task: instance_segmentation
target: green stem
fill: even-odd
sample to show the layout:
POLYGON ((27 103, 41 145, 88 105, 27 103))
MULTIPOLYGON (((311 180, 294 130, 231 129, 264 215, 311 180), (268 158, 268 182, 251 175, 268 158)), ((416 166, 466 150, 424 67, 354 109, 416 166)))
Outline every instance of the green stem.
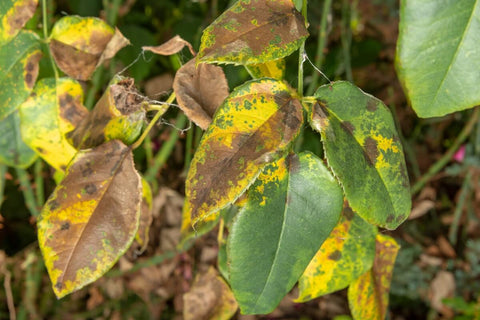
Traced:
POLYGON ((35 177, 35 188, 36 202, 38 208, 42 207, 45 201, 44 190, 43 166, 43 161, 39 158, 35 163, 34 169, 35 177))
POLYGON ((3 202, 3 198, 5 186, 5 176, 8 169, 8 168, 6 165, 2 164, 0 164, 0 208, 3 202))
POLYGON ((102 82, 103 74, 103 68, 101 65, 94 73, 91 81, 92 85, 86 94, 85 105, 88 109, 92 109, 93 108, 97 92, 100 90, 102 82))
POLYGON ((38 216, 39 212, 36 202, 34 193, 26 170, 18 168, 15 168, 20 184, 26 205, 31 214, 35 217, 38 216))
MULTIPOLYGON (((332 2, 332 0, 325 0, 323 5, 323 9, 319 28, 319 32, 316 52, 315 59, 314 63, 317 68, 321 70, 324 58, 324 51, 326 46, 327 38, 327 31, 328 17, 330 13, 332 2)), ((307 90, 307 94, 308 96, 312 95, 318 86, 318 83, 320 74, 314 69, 312 77, 312 80, 307 90)))
MULTIPOLYGON (((304 73, 303 66, 305 54, 305 40, 304 40, 301 45, 299 49, 298 71, 298 93, 301 98, 303 95, 303 81, 304 73)), ((308 25, 307 10, 307 0, 303 0, 302 7, 302 14, 304 18, 304 21, 306 26, 308 25)))
POLYGON ((468 137, 473 129, 479 118, 480 108, 478 105, 474 110, 472 115, 471 115, 470 119, 455 140, 451 146, 443 156, 437 162, 433 164, 425 174, 412 186, 411 191, 412 195, 420 191, 426 183, 446 165, 452 158, 455 153, 461 145, 468 137))
POLYGON ((471 184, 472 174, 470 170, 467 173, 462 185, 460 193, 456 207, 454 213, 454 218, 450 227, 449 234, 449 239, 451 244, 455 245, 457 242, 457 235, 459 223, 467 196, 470 192, 471 188, 471 184))
MULTIPOLYGON (((42 12, 43 30, 44 40, 48 45, 48 37, 49 39, 48 30, 48 23, 47 6, 47 2, 46 0, 42 0, 42 12)), ((56 79, 58 79, 59 75, 55 62, 51 53, 49 49, 48 52, 50 62, 56 79)))
POLYGON ((353 81, 353 78, 351 66, 351 59, 350 54, 351 40, 350 17, 350 9, 349 0, 344 0, 342 7, 342 28, 341 39, 343 51, 344 61, 346 76, 347 80, 351 82, 353 81))
POLYGON ((107 11, 107 22, 112 26, 116 25, 116 23, 118 16, 118 11, 122 0, 113 0, 113 2, 111 6, 107 4, 106 8, 105 8, 107 11))
MULTIPOLYGON (((172 130, 172 131, 168 140, 163 144, 161 149, 155 156, 153 165, 148 168, 145 174, 145 179, 149 182, 155 180, 157 173, 160 169, 166 162, 172 151, 179 137, 180 130, 172 130)), ((184 127, 188 121, 187 117, 181 112, 176 119, 175 126, 180 129, 184 127)))

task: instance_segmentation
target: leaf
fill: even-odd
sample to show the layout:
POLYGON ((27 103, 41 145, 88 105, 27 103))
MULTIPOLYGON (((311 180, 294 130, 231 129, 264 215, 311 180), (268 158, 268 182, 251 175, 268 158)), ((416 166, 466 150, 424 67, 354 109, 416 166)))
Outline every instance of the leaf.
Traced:
POLYGON ((388 294, 390 286, 396 256, 400 247, 393 238, 379 233, 376 238, 376 253, 374 263, 371 270, 367 272, 354 281, 349 287, 348 292, 348 299, 351 312, 354 319, 357 320, 369 319, 374 320, 385 320, 389 298, 388 294))
POLYGON ((298 134, 303 122, 303 114, 302 107, 295 94, 286 84, 272 79, 263 79, 245 83, 235 89, 218 109, 212 123, 204 135, 191 163, 186 182, 186 197, 190 207, 193 225, 236 200, 250 185, 265 165, 281 155, 298 134))
POLYGON ((227 246, 227 252, 229 271, 229 282, 243 314, 265 314, 271 312, 291 289, 339 220, 343 202, 343 195, 339 185, 319 158, 310 153, 303 153, 298 156, 294 155, 267 165, 249 191, 246 205, 237 215, 231 228, 227 246))
POLYGON ((190 291, 184 294, 183 299, 184 304, 183 315, 183 319, 188 320, 228 320, 233 316, 238 308, 237 302, 236 302, 230 289, 223 279, 219 276, 217 271, 212 267, 210 267, 207 272, 196 277, 195 281, 190 291))
POLYGON ((143 98, 135 88, 133 78, 115 77, 93 109, 87 117, 78 125, 74 131, 68 133, 68 138, 76 148, 83 149, 95 147, 107 141, 118 139, 128 145, 136 141, 142 130, 145 118, 145 111, 143 107, 143 98))
POLYGON ((195 59, 192 59, 178 70, 174 78, 173 86, 179 106, 189 119, 194 122, 200 127, 206 131, 216 110, 229 94, 229 87, 224 73, 222 68, 213 65, 203 64, 195 65, 195 59))
POLYGON ((315 94, 317 101, 310 115, 311 126, 321 133, 327 160, 329 165, 343 186, 346 197, 352 209, 368 222, 389 229, 394 229, 407 218, 410 212, 411 202, 408 177, 402 147, 389 109, 379 100, 365 93, 349 82, 336 82, 320 87, 315 94))
POLYGON ((146 51, 150 51, 154 53, 159 55, 163 55, 167 56, 175 54, 179 52, 186 46, 188 47, 191 54, 195 56, 196 54, 191 44, 187 41, 183 39, 178 35, 177 35, 161 45, 157 46, 142 46, 142 50, 146 51))
POLYGON ((65 138, 65 134, 75 128, 78 124, 88 113, 87 109, 82 105, 83 97, 83 91, 81 85, 77 82, 69 78, 61 78, 57 80, 52 78, 39 80, 31 95, 20 107, 21 133, 23 139, 28 146, 34 150, 46 161, 57 170, 64 171, 66 167, 77 151, 65 138))
POLYGON ((257 64, 286 57, 298 49, 308 35, 303 17, 295 8, 291 0, 239 0, 219 17, 208 27, 203 32, 200 49, 197 58, 197 62, 231 63, 244 65, 257 64))
POLYGON ((59 68, 69 76, 79 80, 88 80, 96 68, 105 60, 114 56, 114 54, 130 42, 117 29, 115 30, 100 19, 91 17, 68 16, 62 18, 56 22, 52 30, 49 43, 51 52, 59 68))
POLYGON ((135 240, 139 247, 135 252, 138 255, 142 254, 146 249, 149 241, 149 236, 150 226, 153 220, 153 213, 152 211, 153 207, 152 198, 152 194, 150 186, 146 180, 142 177, 141 181, 142 185, 142 200, 140 208, 140 212, 139 225, 138 230, 135 237, 135 240))
POLYGON ((40 43, 38 37, 35 33, 28 31, 21 31, 14 39, 5 45, 0 47, 0 83, 2 84, 0 87, 0 121, 18 109, 19 105, 27 99, 33 89, 38 73, 38 63, 41 57, 40 43))
MULTIPOLYGON (((0 20, 1 24, 0 31, 0 46, 2 46, 13 39, 24 26, 26 23, 34 14, 38 4, 38 0, 2 0, 2 3, 0 7, 0 20)), ((1 62, 0 66, 2 66, 1 62)))
POLYGON ((368 271, 372 266, 375 255, 375 236, 377 232, 375 227, 367 223, 351 210, 347 203, 344 209, 341 219, 305 270, 299 281, 299 297, 295 300, 298 302, 304 302, 345 288, 358 277, 368 271))
POLYGON ((246 66, 247 70, 253 78, 259 78, 266 77, 273 78, 278 80, 282 80, 285 76, 286 64, 284 59, 278 59, 276 60, 270 61, 260 64, 254 64, 246 66))
POLYGON ((133 240, 138 229, 142 191, 141 179, 135 169, 131 149, 118 140, 112 140, 96 148, 79 152, 67 169, 65 177, 49 198, 42 211, 37 225, 39 243, 55 294, 60 298, 96 280, 112 267, 117 260, 127 249, 133 240))
POLYGON ((480 4, 473 0, 460 1, 454 0, 436 1, 406 0, 401 2, 399 36, 397 47, 396 68, 400 79, 413 108, 419 117, 436 117, 473 107, 480 104, 480 91, 477 86, 480 81, 479 63, 480 59, 480 52, 478 48, 480 29, 480 4))
POLYGON ((21 137, 20 128, 20 119, 17 111, 9 114, 7 117, 0 121, 0 162, 9 166, 21 168, 27 168, 34 162, 37 156, 35 152, 24 143, 21 137))

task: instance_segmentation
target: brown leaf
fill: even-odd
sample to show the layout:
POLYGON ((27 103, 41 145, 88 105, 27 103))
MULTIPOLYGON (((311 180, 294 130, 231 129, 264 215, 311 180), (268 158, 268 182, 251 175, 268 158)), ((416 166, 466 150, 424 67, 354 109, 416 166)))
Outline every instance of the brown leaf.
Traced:
POLYGON ((214 268, 210 267, 207 273, 197 276, 191 290, 183 295, 184 305, 183 315, 185 320, 192 320, 229 319, 236 311, 238 307, 235 299, 227 284, 225 282, 218 274, 214 268))
POLYGON ((60 298, 96 280, 109 270, 121 255, 126 251, 137 232, 141 198, 141 187, 140 178, 135 169, 131 149, 118 140, 113 140, 93 149, 79 152, 67 169, 63 180, 54 191, 43 208, 38 224, 38 236, 40 246, 55 294, 60 298))
POLYGON ((58 41, 53 38, 50 42, 50 51, 60 69, 72 78, 80 80, 88 80, 95 69, 99 58, 97 55, 82 51, 71 46, 58 41))
POLYGON ((445 271, 439 271, 433 280, 430 285, 429 297, 432 307, 439 312, 446 314, 452 313, 441 301, 445 298, 452 297, 455 293, 455 280, 453 274, 449 272, 445 271))
POLYGON ((103 63, 106 60, 110 59, 115 56, 116 53, 121 49, 126 46, 130 44, 130 41, 125 37, 123 35, 119 30, 118 28, 115 28, 115 33, 106 46, 97 64, 97 67, 103 63))
POLYGON ((161 45, 157 46, 144 46, 141 48, 145 51, 150 51, 156 54, 161 55, 166 55, 166 56, 175 54, 179 52, 186 46, 188 47, 191 54, 195 56, 196 54, 191 44, 187 41, 183 39, 178 35, 177 35, 161 45))
POLYGON ((229 91, 228 84, 223 71, 221 67, 207 64, 200 64, 196 67, 194 58, 178 70, 174 80, 173 86, 179 106, 190 119, 203 129, 206 130, 209 125, 216 110, 228 95, 229 91))

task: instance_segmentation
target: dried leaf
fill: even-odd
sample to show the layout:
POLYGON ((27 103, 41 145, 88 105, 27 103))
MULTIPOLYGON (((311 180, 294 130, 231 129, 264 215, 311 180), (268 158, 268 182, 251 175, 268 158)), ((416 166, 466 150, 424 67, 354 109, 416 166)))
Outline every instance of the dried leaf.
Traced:
POLYGON ((303 122, 303 112, 302 107, 295 94, 287 85, 279 81, 271 79, 262 79, 249 82, 236 88, 218 109, 212 122, 202 139, 195 155, 191 163, 186 182, 186 197, 190 207, 193 224, 205 218, 233 202, 246 190, 266 164, 273 161, 284 153, 286 149, 297 135, 303 122))
POLYGON ((348 298, 350 309, 355 320, 362 320, 366 319, 377 320, 384 320, 386 316, 389 298, 389 291, 395 260, 400 247, 393 238, 382 234, 378 233, 376 239, 376 250, 375 259, 371 270, 367 272, 354 281, 349 287, 348 292, 348 298))
POLYGON ((134 80, 131 78, 115 77, 92 111, 78 126, 75 130, 71 132, 67 135, 77 149, 83 149, 95 147, 106 141, 118 139, 124 142, 125 144, 130 145, 137 139, 141 132, 145 118, 145 111, 143 107, 143 99, 134 86, 134 80))
POLYGON ((450 272, 445 271, 441 270, 435 276, 430 285, 429 293, 429 297, 431 305, 436 311, 444 313, 448 312, 447 307, 443 304, 442 300, 446 298, 452 298, 455 294, 455 287, 456 287, 454 275, 450 272))
POLYGON ((185 320, 228 320, 234 315, 238 307, 235 299, 228 286, 223 279, 219 276, 217 271, 213 267, 209 267, 207 273, 197 276, 193 285, 189 292, 185 293, 183 297, 184 305, 183 316, 185 320))
POLYGON ((39 156, 49 163, 51 166, 60 171, 64 171, 66 167, 77 151, 65 138, 65 134, 75 128, 78 124, 88 113, 87 109, 82 105, 83 97, 83 91, 81 85, 73 79, 67 78, 54 79, 50 78, 46 78, 39 81, 36 85, 31 96, 20 106, 21 133, 23 139, 27 145, 37 152, 39 156))
POLYGON ((144 46, 141 48, 145 51, 150 51, 154 53, 159 55, 163 55, 167 56, 175 54, 179 52, 186 46, 188 47, 191 54, 195 56, 196 54, 191 44, 187 41, 183 39, 178 35, 177 35, 161 45, 157 46, 144 46))
POLYGON ((200 127, 206 131, 216 110, 229 94, 228 84, 224 73, 221 67, 205 64, 199 64, 196 68, 195 63, 195 59, 192 59, 178 70, 176 74, 173 86, 179 106, 189 119, 196 123, 200 127))
POLYGON ((103 60, 108 59, 114 56, 116 52, 130 42, 117 30, 115 30, 100 19, 91 17, 67 16, 57 21, 52 30, 49 43, 51 52, 57 64, 61 70, 71 77, 81 80, 88 80, 95 69, 103 60))
POLYGON ((261 63, 282 58, 289 55, 296 50, 308 35, 303 17, 295 8, 292 0, 239 0, 219 17, 208 27, 204 30, 201 41, 201 46, 197 58, 199 62, 231 63, 244 65, 261 63))
POLYGON ((117 260, 127 249, 133 240, 138 229, 142 191, 141 180, 135 169, 131 149, 118 140, 113 140, 95 148, 79 152, 67 169, 65 177, 57 187, 44 206, 37 224, 39 243, 55 294, 60 298, 96 280, 112 267, 117 260))
POLYGON ((38 4, 38 0, 2 0, 2 3, 0 7, 0 46, 4 45, 16 36, 19 31, 34 14, 38 4))

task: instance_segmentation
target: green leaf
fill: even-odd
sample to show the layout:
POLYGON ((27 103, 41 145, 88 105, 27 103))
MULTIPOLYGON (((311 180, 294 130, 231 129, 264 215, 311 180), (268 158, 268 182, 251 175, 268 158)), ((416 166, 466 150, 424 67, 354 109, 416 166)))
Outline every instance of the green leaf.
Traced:
POLYGON ((351 210, 347 203, 341 219, 310 263, 299 280, 299 296, 296 301, 303 302, 346 288, 351 282, 370 269, 372 266, 375 255, 375 237, 377 230, 375 227, 367 223, 351 210))
POLYGON ((369 319, 374 320, 384 320, 386 316, 389 297, 388 293, 389 291, 396 256, 400 247, 393 238, 379 233, 376 238, 376 253, 374 263, 371 270, 367 272, 354 281, 349 287, 348 292, 348 299, 351 312, 354 319, 359 320, 369 319))
POLYGON ((96 68, 105 60, 112 58, 118 51, 130 42, 122 35, 118 29, 115 30, 99 18, 74 16, 68 16, 62 18, 56 22, 50 35, 49 44, 52 55, 60 69, 72 78, 80 80, 88 80, 96 68))
POLYGON ((34 162, 37 157, 36 153, 23 142, 20 131, 20 119, 17 111, 15 111, 2 120, 0 122, 0 162, 9 166, 23 168, 27 168, 34 162))
POLYGON ((82 105, 83 97, 83 91, 81 85, 77 82, 69 78, 63 78, 57 79, 49 78, 38 81, 31 95, 20 107, 21 132, 22 137, 26 144, 34 150, 46 161, 57 170, 64 171, 66 167, 77 151, 65 138, 65 134, 75 128, 78 124, 88 113, 87 109, 82 105))
POLYGON ((37 224, 39 243, 55 294, 60 298, 96 280, 109 270, 130 245, 134 238, 138 228, 142 193, 142 187, 140 177, 135 169, 131 149, 118 140, 113 140, 95 148, 79 152, 66 171, 65 177, 49 198, 42 211, 37 224))
POLYGON ((321 133, 327 160, 329 165, 343 186, 346 197, 352 209, 368 222, 389 229, 394 229, 408 217, 411 206, 411 198, 409 188, 409 184, 402 147, 389 109, 379 100, 365 93, 349 82, 337 82, 320 87, 315 94, 317 101, 310 113, 310 119, 312 127, 321 133))
POLYGON ((260 64, 254 64, 246 66, 247 70, 253 78, 257 78, 268 77, 273 78, 278 80, 282 80, 285 75, 286 66, 285 59, 278 59, 276 60, 270 61, 260 64))
MULTIPOLYGON (((10 41, 16 36, 19 31, 34 14, 38 4, 38 0, 2 0, 0 7, 0 46, 1 46, 10 41)), ((0 66, 2 66, 1 62, 0 66)))
POLYGON ((447 0, 441 1, 401 0, 399 36, 397 47, 396 67, 400 79, 413 108, 420 117, 435 117, 466 109, 480 104, 480 91, 477 86, 480 81, 480 53, 478 46, 480 39, 480 3, 475 0, 447 0))
POLYGON ((291 289, 339 220, 343 202, 343 195, 339 185, 320 159, 310 153, 303 153, 298 156, 294 155, 267 165, 249 191, 246 205, 237 215, 232 226, 227 245, 227 252, 229 271, 229 282, 243 314, 263 314, 271 312, 291 289))
POLYGON ((67 134, 69 141, 78 149, 83 149, 95 147, 105 142, 117 139, 128 145, 133 144, 139 136, 143 127, 145 117, 144 100, 135 88, 133 79, 117 76, 111 82, 102 96, 88 116, 84 118, 75 129, 67 134))
POLYGON ((191 163, 186 182, 186 200, 189 206, 193 224, 205 218, 233 202, 247 189, 265 165, 279 157, 298 134, 303 122, 303 114, 302 107, 294 92, 285 83, 271 79, 261 79, 246 83, 236 88, 227 98, 217 111, 211 124, 203 137, 191 163))
POLYGON ((303 17, 295 8, 291 0, 239 0, 219 17, 208 27, 203 32, 200 49, 197 58, 197 62, 246 64, 257 64, 286 57, 299 48, 308 35, 303 17))
POLYGON ((35 33, 28 31, 22 31, 14 39, 7 44, 0 47, 0 83, 2 84, 0 87, 0 121, 19 108, 19 105, 27 99, 33 89, 38 73, 38 63, 41 57, 40 43, 38 37, 35 33))

